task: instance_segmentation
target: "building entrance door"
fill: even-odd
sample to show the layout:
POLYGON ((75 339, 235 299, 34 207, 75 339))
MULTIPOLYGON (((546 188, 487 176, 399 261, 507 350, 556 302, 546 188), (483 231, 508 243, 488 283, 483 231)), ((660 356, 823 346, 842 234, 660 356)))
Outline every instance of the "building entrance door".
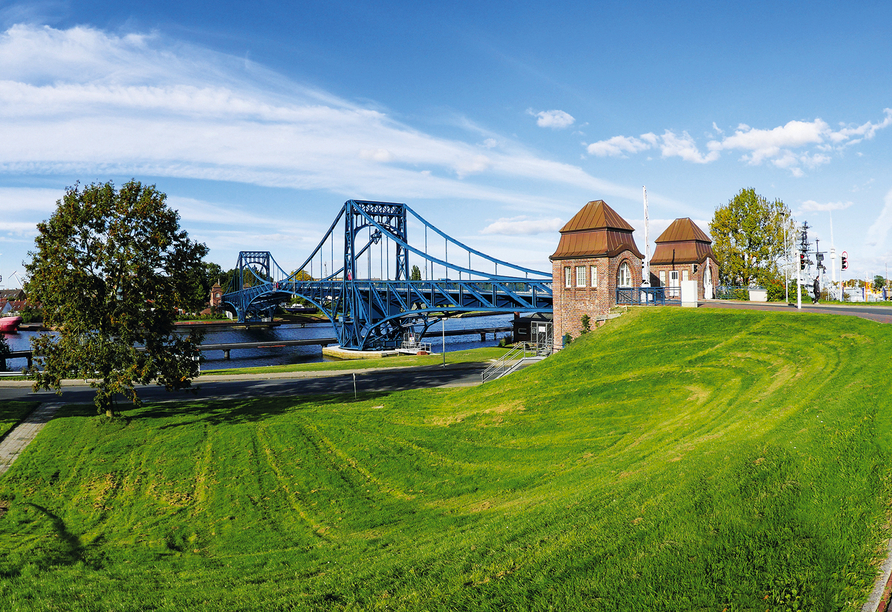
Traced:
POLYGON ((713 299, 714 295, 713 284, 711 272, 711 267, 709 264, 709 260, 707 260, 705 269, 703 273, 704 299, 713 299))
POLYGON ((669 272, 669 288, 667 296, 668 297, 676 299, 680 297, 679 271, 673 270, 669 272))

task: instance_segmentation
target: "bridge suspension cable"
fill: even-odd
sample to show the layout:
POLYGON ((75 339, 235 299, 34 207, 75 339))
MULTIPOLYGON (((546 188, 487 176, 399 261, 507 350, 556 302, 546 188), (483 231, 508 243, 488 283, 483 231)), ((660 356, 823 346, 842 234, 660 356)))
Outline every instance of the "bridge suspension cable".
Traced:
POLYGON ((550 312, 552 308, 551 274, 528 268, 492 257, 451 237, 419 215, 406 204, 357 200, 347 200, 316 247, 299 267, 288 273, 280 267, 268 251, 241 251, 237 266, 238 272, 224 296, 224 306, 234 312, 240 322, 256 318, 271 317, 279 304, 299 297, 315 305, 331 320, 342 347, 353 349, 384 349, 398 346, 405 332, 421 327, 421 334, 442 317, 467 311, 514 312, 550 312), (410 227, 423 229, 423 243, 413 244, 409 235, 410 227), (442 249, 429 240, 429 232, 443 238, 442 249), (335 260, 335 241, 342 238, 344 243, 335 260), (467 267, 464 263, 463 252, 467 252, 467 267), (377 267, 378 277, 371 276, 377 267), (326 249, 331 257, 325 261, 326 249))

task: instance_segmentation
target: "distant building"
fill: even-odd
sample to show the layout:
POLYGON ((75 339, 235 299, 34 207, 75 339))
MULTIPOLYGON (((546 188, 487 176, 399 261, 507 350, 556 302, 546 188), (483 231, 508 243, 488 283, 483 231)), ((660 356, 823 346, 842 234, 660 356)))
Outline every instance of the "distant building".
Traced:
POLYGON ((12 301, 25 300, 25 293, 23 289, 0 289, 0 299, 5 300, 12 301))
POLYGON ((599 317, 604 317, 615 304, 617 287, 637 287, 641 286, 642 253, 638 250, 632 235, 635 229, 601 199, 587 203, 560 231, 560 242, 554 254, 550 256, 553 268, 554 341, 555 350, 562 348, 563 335, 578 336, 582 330, 582 315, 588 315, 593 330, 599 317))
POLYGON ((650 262, 651 285, 666 287, 666 297, 678 298, 680 294, 680 281, 697 280, 698 300, 715 298, 715 284, 718 278, 718 265, 711 246, 712 240, 689 218, 681 218, 676 220, 655 240, 656 248, 650 262))
POLYGON ((219 280, 212 286, 209 299, 209 306, 211 309, 220 308, 222 304, 222 289, 219 280))

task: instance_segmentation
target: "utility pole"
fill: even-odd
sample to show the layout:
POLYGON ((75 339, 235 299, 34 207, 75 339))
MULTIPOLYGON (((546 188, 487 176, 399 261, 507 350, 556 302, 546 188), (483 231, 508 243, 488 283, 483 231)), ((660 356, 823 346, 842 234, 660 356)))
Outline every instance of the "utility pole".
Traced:
POLYGON ((794 256, 794 264, 796 267, 797 293, 797 309, 800 310, 802 306, 801 301, 801 271, 802 267, 800 263, 802 255, 798 247, 794 256))

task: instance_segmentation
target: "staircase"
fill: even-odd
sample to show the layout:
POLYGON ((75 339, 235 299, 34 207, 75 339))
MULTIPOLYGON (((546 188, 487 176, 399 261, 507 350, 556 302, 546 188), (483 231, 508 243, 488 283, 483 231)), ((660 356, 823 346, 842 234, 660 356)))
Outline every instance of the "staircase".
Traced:
POLYGON ((482 382, 484 383, 501 377, 517 370, 524 365, 541 360, 548 356, 552 352, 552 348, 549 344, 541 343, 532 343, 524 342, 515 347, 488 367, 482 374, 482 382))

